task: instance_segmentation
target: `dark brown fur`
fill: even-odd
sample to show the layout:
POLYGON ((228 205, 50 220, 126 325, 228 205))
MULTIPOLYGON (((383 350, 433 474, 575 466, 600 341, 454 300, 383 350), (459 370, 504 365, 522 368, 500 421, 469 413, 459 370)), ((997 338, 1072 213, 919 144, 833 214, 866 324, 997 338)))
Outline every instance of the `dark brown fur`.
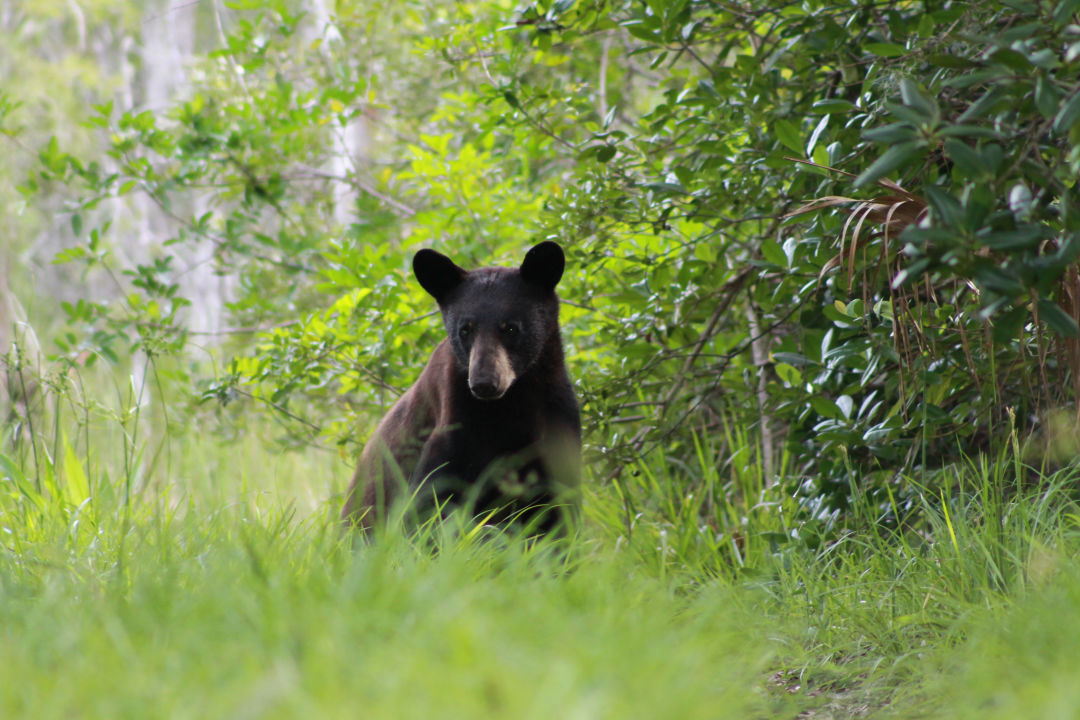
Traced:
POLYGON ((575 503, 580 471, 580 418, 576 399, 565 367, 554 288, 562 274, 563 254, 555 243, 542 243, 531 250, 520 268, 487 268, 467 273, 434 251, 421 251, 413 261, 418 280, 438 301, 448 335, 436 348, 420 376, 387 413, 365 447, 348 490, 342 516, 346 524, 369 530, 397 503, 411 499, 411 508, 423 517, 440 503, 466 507, 489 522, 515 522, 543 532, 559 526, 575 503))

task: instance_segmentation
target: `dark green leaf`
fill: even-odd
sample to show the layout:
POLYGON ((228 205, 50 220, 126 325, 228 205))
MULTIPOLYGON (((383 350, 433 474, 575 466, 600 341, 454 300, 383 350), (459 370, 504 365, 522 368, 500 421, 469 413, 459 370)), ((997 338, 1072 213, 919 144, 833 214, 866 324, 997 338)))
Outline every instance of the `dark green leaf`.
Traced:
POLYGON ((1060 110, 1054 118, 1053 127, 1054 132, 1060 135, 1066 134, 1076 123, 1080 118, 1080 91, 1076 91, 1060 110))
POLYGON ((652 43, 662 44, 663 40, 659 32, 649 29, 641 20, 634 20, 622 24, 633 37, 652 43))
POLYGON ((775 240, 767 239, 762 242, 761 249, 762 257, 769 262, 780 267, 787 267, 787 258, 783 250, 775 240))
POLYGON ((1004 82, 1013 77, 1013 73, 1008 68, 998 65, 981 70, 977 70, 969 73, 965 73, 949 79, 943 83, 947 87, 960 88, 964 88, 983 83, 989 83, 1004 82))
POLYGON ((931 64, 940 67, 955 69, 966 69, 979 66, 978 64, 966 58, 958 57, 954 55, 940 54, 932 54, 927 57, 927 61, 931 64))
POLYGON ((987 172, 987 167, 977 152, 965 143, 953 138, 947 138, 944 143, 945 151, 959 169, 970 178, 975 178, 987 172))
POLYGON ((774 127, 777 137, 784 146, 796 153, 802 154, 803 150, 801 130, 797 124, 789 120, 781 118, 774 123, 774 127))
POLYGON ((960 201, 945 190, 934 186, 927 186, 926 193, 936 225, 940 224, 952 228, 963 228, 965 224, 965 216, 964 209, 960 201))
POLYGON ((819 113, 830 114, 854 112, 858 109, 855 104, 843 99, 823 99, 815 102, 812 107, 814 111, 819 113))
POLYGON ((995 107, 1004 97, 1006 92, 1001 88, 996 86, 988 89, 956 119, 958 123, 966 123, 973 120, 977 120, 983 117, 995 107))
POLYGON ((1074 261, 1080 254, 1080 232, 1074 232, 1067 235, 1063 241, 1056 254, 1058 261, 1066 264, 1074 261))
POLYGON ((1039 317, 1059 335, 1066 337, 1076 337, 1080 332, 1076 320, 1063 310, 1059 305, 1047 298, 1039 298, 1038 305, 1039 317))
POLYGON ((1002 269, 992 265, 985 265, 976 269, 975 276, 976 282, 985 288, 1007 297, 1017 297, 1024 293, 1024 288, 1015 272, 1002 269))
POLYGON ((834 420, 842 420, 844 416, 840 408, 830 399, 820 396, 811 396, 809 400, 813 408, 820 416, 834 420))
POLYGON ((901 57, 905 55, 907 51, 904 46, 894 43, 889 43, 875 42, 864 45, 864 49, 870 53, 881 57, 890 58, 901 57))
POLYGON ((893 279, 891 284, 894 289, 898 289, 908 282, 919 278, 929 265, 931 261, 927 258, 921 258, 911 263, 906 267, 900 270, 893 279))
POLYGON ((1036 247, 1044 236, 1043 232, 1039 227, 1027 226, 1016 230, 989 232, 985 234, 981 233, 976 236, 980 243, 989 248, 999 251, 1015 250, 1036 247))
POLYGON ((1053 23, 1060 28, 1068 24, 1075 13, 1080 11, 1080 0, 1060 0, 1054 8, 1053 17, 1053 23))
POLYGON ((905 77, 900 81, 901 94, 904 104, 929 118, 936 118, 940 114, 935 100, 912 79, 905 77))
POLYGON ((1032 65, 1028 58, 1018 51, 1007 48, 1001 48, 994 52, 989 58, 990 61, 998 63, 1018 72, 1028 72, 1032 69, 1032 65))
POLYGON ((772 359, 777 362, 783 362, 796 367, 814 364, 809 358, 801 354, 790 352, 773 352, 772 359))
POLYGON ((1002 345, 1007 344, 1016 339, 1021 325, 1029 315, 1026 307, 1015 307, 1006 312, 994 315, 993 319, 992 332, 994 341, 1002 345))
POLYGON ((933 125, 938 119, 932 115, 922 112, 919 110, 899 103, 891 102, 886 102, 885 105, 892 115, 917 127, 928 126, 933 125))
POLYGON ((922 142, 906 142, 893 146, 877 159, 862 173, 855 179, 854 185, 857 189, 873 183, 921 154, 922 148, 922 142))
POLYGON ((943 127, 938 130, 938 135, 945 137, 976 137, 994 139, 1000 139, 1002 134, 990 128, 972 125, 959 124, 943 127))
POLYGON ((879 143, 889 144, 912 141, 918 137, 918 132, 914 126, 907 122, 897 122, 863 131, 862 136, 864 139, 879 143))
POLYGON ((1036 82, 1034 98, 1036 107, 1043 117, 1050 118, 1055 116, 1059 109, 1058 106, 1060 99, 1059 93, 1053 82, 1044 74, 1040 74, 1036 82))

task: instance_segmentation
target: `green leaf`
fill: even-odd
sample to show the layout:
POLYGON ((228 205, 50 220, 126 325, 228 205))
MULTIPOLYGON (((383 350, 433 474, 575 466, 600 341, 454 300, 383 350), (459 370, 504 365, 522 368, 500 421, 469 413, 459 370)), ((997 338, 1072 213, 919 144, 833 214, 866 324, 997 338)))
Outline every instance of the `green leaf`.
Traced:
POLYGON ((84 258, 88 256, 87 250, 82 246, 77 246, 57 252, 52 261, 52 264, 63 264, 84 258))
POLYGON ((783 145, 794 152, 801 155, 803 151, 801 129, 797 124, 789 120, 781 118, 775 121, 774 128, 778 138, 783 145))
POLYGON ((1040 74, 1036 82, 1035 93, 1034 95, 1036 108, 1043 117, 1048 118, 1054 117, 1059 110, 1058 105, 1060 101, 1060 96, 1056 87, 1053 82, 1049 80, 1045 74, 1040 74))
POLYGON ((914 261, 904 268, 901 269, 892 280, 891 285, 894 289, 900 288, 907 282, 920 277, 929 265, 931 261, 927 258, 921 258, 914 261))
POLYGON ((919 110, 900 103, 892 102, 886 102, 885 105, 889 112, 898 119, 906 121, 914 126, 919 127, 931 125, 936 122, 936 118, 919 110))
POLYGON ((969 59, 958 57, 954 55, 942 54, 932 54, 927 57, 927 61, 931 64, 940 67, 954 69, 968 69, 974 67, 978 67, 978 64, 969 59))
POLYGON ((1047 298, 1039 298, 1038 305, 1039 317, 1059 335, 1066 337, 1076 337, 1080 332, 1075 319, 1065 312, 1059 305, 1047 298))
POLYGON ((862 138, 874 142, 886 144, 892 144, 916 140, 918 136, 918 130, 910 122, 897 122, 862 131, 862 138))
POLYGON ((802 382, 802 375, 794 366, 784 363, 778 363, 774 366, 774 370, 781 381, 790 386, 799 386, 802 382))
POLYGON ((1059 111, 1054 119, 1053 126, 1053 131, 1059 135, 1064 135, 1075 125, 1080 116, 1080 91, 1076 91, 1059 111))
POLYGON ((1032 68, 1032 64, 1023 54, 1015 50, 1008 48, 1000 48, 990 55, 989 60, 1002 65, 1012 70, 1020 72, 1029 72, 1032 68))
POLYGON ((946 190, 935 186, 927 186, 925 190, 933 216, 937 223, 952 228, 964 228, 966 223, 964 208, 960 201, 946 190))
POLYGON ((943 83, 945 87, 964 88, 983 83, 1005 82, 1013 77, 1013 72, 1009 69, 1000 65, 996 65, 991 67, 967 73, 950 78, 943 83))
POLYGON ((643 21, 639 20, 633 20, 622 23, 631 36, 655 44, 662 44, 663 40, 659 32, 647 28, 643 21))
POLYGON ((1080 0, 1060 0, 1054 9, 1053 18, 1054 25, 1060 28, 1069 23, 1073 15, 1080 10, 1080 0))
POLYGON ((821 135, 828 126, 830 115, 827 114, 822 116, 812 133, 806 147, 806 157, 813 157, 813 152, 821 135))
POLYGON ((812 105, 812 110, 818 113, 831 114, 855 112, 859 108, 849 101, 841 99, 826 99, 817 101, 812 105))
POLYGON ((1073 63, 1077 58, 1080 58, 1080 41, 1071 44, 1065 54, 1065 63, 1073 63))
POLYGON ((1009 251, 1021 249, 1033 249, 1037 247, 1044 235, 1043 230, 1036 226, 1026 226, 1015 230, 991 232, 984 234, 978 234, 977 238, 982 245, 997 251, 1009 251))
POLYGON ((1015 307, 1004 313, 998 314, 993 317, 993 329, 992 334, 995 342, 1002 345, 1007 344, 1016 339, 1021 325, 1029 314, 1025 307, 1015 307))
POLYGON ((39 510, 43 510, 46 504, 45 499, 37 490, 23 473, 17 464, 4 454, 0 454, 0 481, 7 479, 13 483, 20 494, 32 503, 39 510))
POLYGON ((977 137, 993 139, 1000 139, 1002 134, 990 128, 979 126, 963 124, 957 124, 944 127, 938 130, 938 135, 945 137, 977 137))
POLYGON ((902 99, 905 105, 917 111, 928 118, 936 119, 940 114, 936 101, 914 81, 906 77, 901 79, 900 86, 902 99))
POLYGON ((902 45, 894 43, 888 43, 876 42, 874 43, 869 43, 863 46, 866 51, 874 55, 886 58, 903 57, 907 52, 906 48, 902 45))
POLYGON ((73 506, 78 507, 90 496, 90 488, 89 481, 81 463, 74 449, 64 433, 62 442, 64 449, 64 459, 63 463, 64 485, 63 489, 64 499, 73 506))
POLYGON ((780 245, 775 240, 767 239, 762 242, 761 249, 763 258, 767 261, 780 267, 787 267, 787 257, 780 245))
POLYGON ((1056 253, 1059 262, 1069 263, 1075 260, 1080 254, 1080 231, 1067 235, 1056 253))
POLYGON ((921 153, 922 145, 921 141, 912 141, 895 145, 878 158, 864 171, 855 180, 853 185, 857 188, 861 188, 871 184, 900 167, 921 153))
POLYGON ((995 86, 988 89, 957 118, 957 122, 962 124, 973 120, 977 120, 983 117, 991 111, 1006 96, 1004 91, 1001 87, 995 86))
POLYGON ((1059 64, 1058 55, 1057 51, 1049 48, 1042 48, 1030 54, 1029 59, 1033 65, 1049 70, 1056 69, 1059 64))
POLYGON ((985 288, 1001 295, 1009 297, 1017 297, 1024 293, 1024 288, 1015 273, 1011 268, 1007 270, 991 265, 978 268, 974 273, 976 282, 985 288))
POLYGON ((804 355, 792 352, 775 352, 770 355, 775 362, 783 362, 796 367, 814 364, 811 360, 804 355))
POLYGON ((820 416, 834 420, 840 420, 844 419, 844 415, 840 408, 832 401, 827 398, 817 395, 810 397, 810 403, 813 408, 820 416))
POLYGON ((978 153, 965 143, 954 138, 947 138, 944 143, 945 152, 953 161, 957 168, 969 177, 974 179, 981 176, 987 172, 987 167, 978 153))

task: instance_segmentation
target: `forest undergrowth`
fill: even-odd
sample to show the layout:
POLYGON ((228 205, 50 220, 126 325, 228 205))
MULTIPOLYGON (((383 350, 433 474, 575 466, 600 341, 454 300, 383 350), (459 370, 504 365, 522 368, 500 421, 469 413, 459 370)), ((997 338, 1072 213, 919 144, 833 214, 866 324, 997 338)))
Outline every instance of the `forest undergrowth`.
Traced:
MULTIPOLYGON (((199 426, 165 428, 148 405, 133 402, 119 410, 42 414, 32 447, 24 427, 9 423, 0 469, 0 715, 7 717, 509 717, 654 718, 853 717, 1072 717, 1080 705, 1075 677, 1080 621, 1074 613, 1080 596, 1078 470, 1039 471, 1024 464, 1020 447, 901 484, 910 490, 887 513, 857 494, 842 526, 812 537, 805 507, 766 480, 750 447, 722 457, 702 440, 696 468, 679 467, 656 455, 612 478, 588 475, 582 525, 569 538, 530 542, 455 517, 417 529, 390 528, 369 543, 343 536, 333 517, 349 470, 343 459, 322 451, 284 450, 265 440, 275 429, 251 425, 231 439, 199 426), (687 471, 699 481, 686 493, 687 471)), ((750 434, 732 427, 724 448, 749 442, 750 434)))
POLYGON ((712 0, 393 0, 16 3, 0 19, 0 307, 0 718, 858 718, 1080 718, 1080 414, 1080 0, 716 2, 712 0), (584 498, 581 525, 565 538, 527 541, 456 516, 415 529, 394 525, 368 543, 342 535, 336 512, 362 442, 446 334, 409 264, 421 247, 445 252, 469 267, 514 264, 537 241, 557 241, 566 254, 559 328, 584 419, 584 498))

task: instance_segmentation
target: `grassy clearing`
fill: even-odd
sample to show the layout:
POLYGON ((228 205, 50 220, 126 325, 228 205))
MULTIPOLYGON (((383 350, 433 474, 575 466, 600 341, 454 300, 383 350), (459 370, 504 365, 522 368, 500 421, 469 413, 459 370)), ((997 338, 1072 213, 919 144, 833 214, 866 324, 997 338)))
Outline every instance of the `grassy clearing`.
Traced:
POLYGON ((150 463, 151 439, 134 444, 120 426, 103 421, 80 444, 61 439, 55 452, 9 446, 0 470, 0 717, 443 717, 720 718, 817 717, 1074 717, 1080 683, 1080 512, 1075 503, 1078 474, 1067 470, 1015 487, 1018 466, 1008 456, 947 472, 911 489, 886 524, 864 499, 852 523, 819 545, 798 534, 812 525, 797 501, 765 486, 749 443, 731 435, 734 457, 720 458, 702 441, 697 468, 675 468, 658 455, 610 485, 594 479, 587 488, 586 522, 578 535, 562 543, 527 543, 452 523, 410 537, 393 530, 373 544, 350 549, 333 524, 334 500, 349 471, 326 452, 278 453, 258 440, 260 428, 227 443, 183 431, 150 463))
POLYGON ((4 553, 0 578, 0 664, 6 669, 0 689, 0 714, 9 717, 354 717, 359 712, 371 717, 659 717, 742 717, 765 713, 777 703, 754 690, 775 654, 763 628, 724 587, 691 597, 675 594, 669 585, 615 558, 555 546, 431 536, 408 542, 398 533, 355 551, 347 549, 320 514, 300 521, 283 512, 257 512, 242 502, 214 513, 145 508, 127 519, 121 514, 99 519, 96 530, 73 538, 70 528, 50 520, 16 550, 4 553))

